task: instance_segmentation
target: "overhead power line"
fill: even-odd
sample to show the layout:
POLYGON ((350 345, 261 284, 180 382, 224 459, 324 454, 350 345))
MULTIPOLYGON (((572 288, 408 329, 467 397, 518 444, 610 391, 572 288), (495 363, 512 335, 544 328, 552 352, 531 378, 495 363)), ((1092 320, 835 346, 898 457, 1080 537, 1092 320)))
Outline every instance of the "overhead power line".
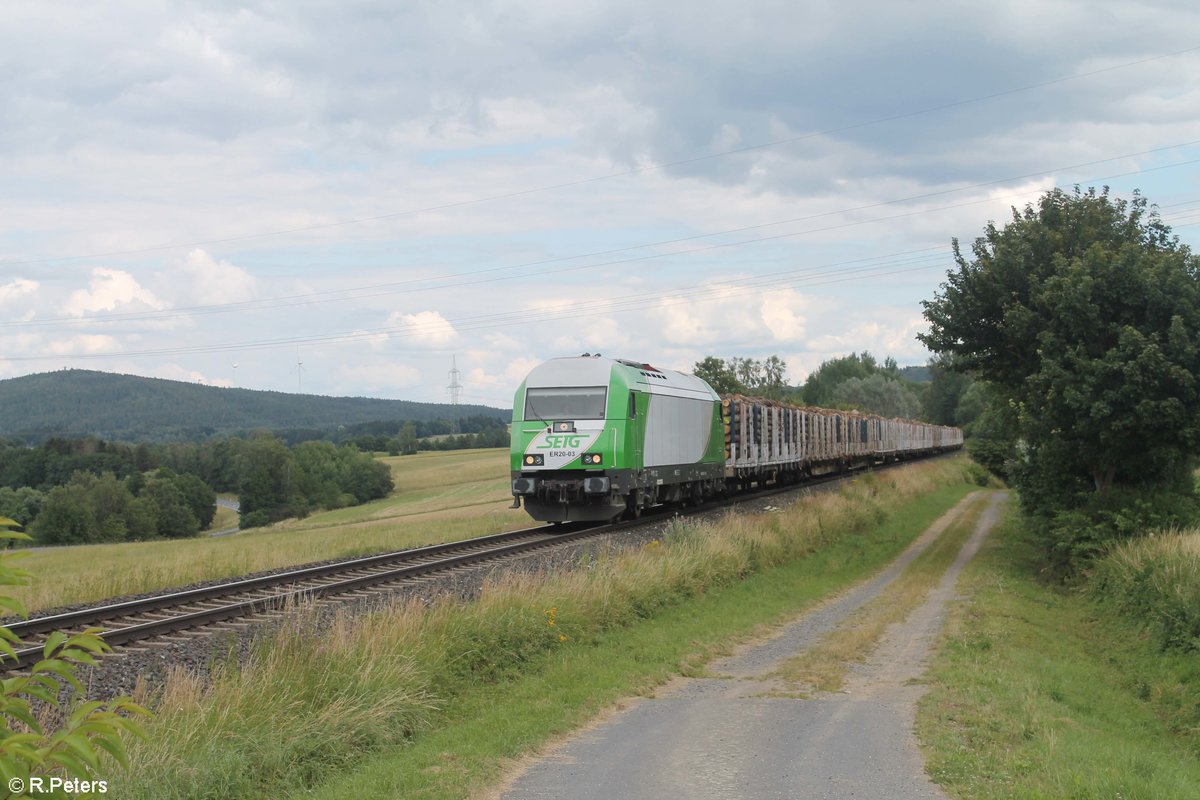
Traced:
POLYGON ((369 216, 274 230, 119 250, 31 259, 0 261, 0 266, 12 267, 96 258, 133 255, 262 239, 374 222, 504 200, 698 163, 771 148, 966 106, 1166 59, 1200 50, 1197 46, 1145 58, 970 98, 871 119, 771 141, 753 144, 709 154, 670 161, 597 176, 445 203, 369 216))
MULTIPOLYGON (((1074 164, 1054 167, 993 180, 781 220, 604 250, 450 274, 286 296, 157 310, 108 314, 101 316, 59 317, 20 321, 0 322, 0 328, 34 327, 64 324, 86 324, 172 319, 181 317, 260 310, 379 297, 397 293, 462 287, 511 279, 509 275, 481 280, 461 280, 471 277, 658 247, 662 247, 863 211, 954 194, 1096 165, 1170 151, 1200 144, 1200 139, 1074 164)), ((659 259, 794 237, 995 201, 994 196, 978 200, 819 228, 652 254, 524 274, 522 278, 539 277, 634 262, 659 259)), ((1186 161, 1093 178, 1087 183, 1200 163, 1200 158, 1186 161)))

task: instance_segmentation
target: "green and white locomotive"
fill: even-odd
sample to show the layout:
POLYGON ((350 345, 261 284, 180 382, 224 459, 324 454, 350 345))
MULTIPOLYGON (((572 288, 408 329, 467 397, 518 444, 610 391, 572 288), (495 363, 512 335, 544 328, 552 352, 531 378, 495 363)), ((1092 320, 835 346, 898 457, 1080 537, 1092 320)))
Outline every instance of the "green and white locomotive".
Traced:
POLYGON ((553 522, 610 520, 624 514, 637 517, 643 508, 657 503, 697 500, 724 490, 725 455, 720 398, 702 378, 633 361, 587 355, 553 359, 533 369, 515 393, 512 429, 511 467, 513 495, 534 519, 553 522))
POLYGON ((610 520, 622 515, 635 517, 652 504, 696 501, 741 488, 785 483, 953 450, 963 446, 961 429, 842 410, 805 407, 782 401, 737 395, 719 396, 699 377, 638 362, 587 355, 549 360, 533 369, 515 394, 512 430, 511 468, 514 509, 523 504, 533 519, 553 522, 610 520))

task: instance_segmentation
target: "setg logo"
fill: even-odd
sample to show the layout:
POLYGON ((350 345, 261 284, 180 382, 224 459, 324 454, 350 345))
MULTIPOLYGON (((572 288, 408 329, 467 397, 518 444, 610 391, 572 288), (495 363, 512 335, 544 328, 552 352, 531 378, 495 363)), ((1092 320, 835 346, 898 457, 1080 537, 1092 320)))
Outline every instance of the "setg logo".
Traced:
POLYGON ((556 469, 565 467, 579 457, 599 438, 601 430, 566 433, 557 433, 543 430, 530 442, 525 451, 526 455, 537 454, 545 460, 538 467, 546 469, 556 469))
POLYGON ((537 449, 578 449, 582 444, 584 437, 579 434, 571 434, 569 435, 547 435, 543 443, 537 445, 537 449))

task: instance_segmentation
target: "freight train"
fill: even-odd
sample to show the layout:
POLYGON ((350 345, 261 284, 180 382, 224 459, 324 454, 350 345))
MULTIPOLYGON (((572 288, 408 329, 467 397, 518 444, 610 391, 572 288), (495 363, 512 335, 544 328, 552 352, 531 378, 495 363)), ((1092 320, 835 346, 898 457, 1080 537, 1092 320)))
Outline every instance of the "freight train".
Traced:
POLYGON ((612 520, 622 516, 634 518, 652 504, 697 502, 751 486, 792 482, 803 478, 953 450, 962 446, 962 431, 956 428, 845 411, 802 407, 783 402, 738 395, 718 395, 702 378, 637 362, 587 354, 577 357, 555 358, 534 368, 515 392, 511 436, 512 508, 523 506, 533 519, 550 522, 612 520))

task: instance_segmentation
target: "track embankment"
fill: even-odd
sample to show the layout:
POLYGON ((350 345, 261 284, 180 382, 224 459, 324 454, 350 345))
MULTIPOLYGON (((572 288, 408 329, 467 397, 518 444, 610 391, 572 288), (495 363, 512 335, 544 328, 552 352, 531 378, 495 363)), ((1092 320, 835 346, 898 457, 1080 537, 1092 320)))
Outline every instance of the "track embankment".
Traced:
POLYGON ((1000 517, 1007 493, 974 492, 945 514, 884 571, 779 629, 773 636, 709 666, 709 677, 677 680, 654 697, 633 701, 625 711, 593 726, 534 762, 509 784, 502 796, 510 800, 541 798, 655 798, 669 796, 696 798, 838 798, 887 797, 896 800, 945 797, 927 778, 912 730, 916 703, 924 689, 916 684, 943 620, 958 577, 1000 517), (827 667, 840 658, 849 659, 838 673, 835 692, 822 691, 820 680, 809 679, 814 664, 827 667), (855 635, 860 629, 877 630, 878 635, 855 635))

